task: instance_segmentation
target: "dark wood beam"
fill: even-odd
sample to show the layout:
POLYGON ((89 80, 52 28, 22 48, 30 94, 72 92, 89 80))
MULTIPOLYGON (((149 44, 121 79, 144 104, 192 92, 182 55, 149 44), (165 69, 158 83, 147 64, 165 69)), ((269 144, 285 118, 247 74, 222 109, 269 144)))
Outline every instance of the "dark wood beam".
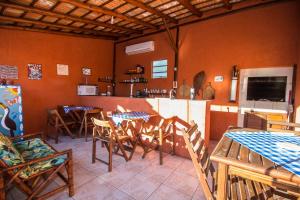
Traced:
POLYGON ((133 32, 140 33, 140 32, 135 30, 126 28, 119 26, 105 23, 97 21, 90 20, 82 18, 59 13, 53 11, 49 11, 36 8, 28 6, 14 4, 12 3, 1 2, 0 0, 0 6, 12 8, 20 10, 23 10, 27 12, 31 12, 39 14, 62 19, 66 19, 68 20, 81 22, 86 24, 90 24, 98 26, 101 26, 114 29, 120 30, 132 33, 133 32))
POLYGON ((120 37, 120 34, 112 33, 106 33, 104 32, 91 29, 80 28, 63 25, 51 23, 38 21, 34 20, 25 19, 21 18, 4 16, 0 16, 0 20, 5 21, 10 21, 23 23, 27 23, 44 26, 52 27, 62 29, 72 30, 73 31, 88 32, 92 33, 97 36, 102 36, 115 37, 120 37))
POLYGON ((224 9, 225 7, 226 9, 231 10, 232 8, 232 3, 231 5, 230 0, 223 0, 224 5, 224 9))
POLYGON ((153 9, 150 5, 149 7, 148 5, 136 0, 125 0, 126 2, 131 4, 144 10, 148 12, 156 15, 168 21, 169 22, 175 23, 176 24, 177 22, 178 21, 173 18, 168 16, 154 8, 153 9))
POLYGON ((107 40, 114 40, 114 38, 112 37, 102 36, 86 35, 74 33, 70 33, 57 31, 49 30, 34 28, 23 27, 12 25, 4 25, 0 24, 0 28, 5 29, 18 30, 27 31, 36 32, 52 34, 60 35, 71 36, 79 37, 84 38, 104 39, 107 40))
MULTIPOLYGON (((173 26, 168 27, 170 30, 174 29, 178 27, 185 26, 192 24, 210 20, 228 15, 232 15, 236 13, 242 12, 247 10, 256 9, 256 8, 268 6, 272 4, 277 4, 292 1, 296 1, 294 0, 263 0, 265 1, 257 0, 253 0, 251 1, 243 1, 234 3, 232 8, 233 9, 224 11, 224 7, 219 7, 205 12, 205 16, 201 18, 184 21, 180 20, 178 24, 173 26)), ((119 38, 119 40, 115 42, 118 44, 130 41, 135 39, 152 35, 160 33, 166 31, 166 29, 165 28, 161 28, 161 29, 157 31, 145 32, 142 35, 134 36, 127 38, 119 38)))
POLYGON ((203 13, 198 10, 191 4, 189 0, 179 0, 177 1, 192 13, 197 16, 200 17, 202 17, 203 13))
POLYGON ((140 24, 144 26, 148 27, 152 29, 157 29, 159 28, 151 24, 138 19, 129 17, 120 13, 114 11, 101 7, 96 6, 91 4, 80 2, 82 1, 74 0, 60 0, 60 2, 63 2, 71 4, 76 6, 80 8, 82 8, 96 12, 102 13, 107 15, 117 17, 121 19, 129 21, 133 23, 140 24))

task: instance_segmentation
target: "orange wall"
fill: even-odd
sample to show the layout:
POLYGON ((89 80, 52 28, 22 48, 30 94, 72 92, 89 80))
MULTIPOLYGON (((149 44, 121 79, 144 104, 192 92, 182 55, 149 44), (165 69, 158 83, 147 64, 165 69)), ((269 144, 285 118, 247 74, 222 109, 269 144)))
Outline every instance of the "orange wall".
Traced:
MULTIPOLYGON (((206 74, 206 82, 211 81, 213 86, 216 90, 216 98, 211 104, 230 105, 238 105, 229 103, 229 98, 230 82, 232 66, 236 64, 240 68, 291 66, 296 63, 300 64, 299 36, 300 30, 299 22, 300 16, 300 5, 299 1, 287 1, 252 9, 229 15, 180 27, 180 39, 179 70, 178 85, 180 86, 185 78, 188 84, 192 85, 193 76, 199 71, 204 70, 206 74), (218 83, 213 82, 215 75, 220 75, 224 76, 224 82, 218 83)), ((151 67, 151 62, 155 59, 168 58, 170 62, 169 67, 170 71, 168 80, 151 80, 148 86, 150 88, 154 87, 171 89, 172 84, 173 73, 171 69, 173 65, 174 55, 168 41, 166 33, 161 33, 118 44, 117 55, 117 81, 125 77, 120 75, 127 69, 135 64, 141 64, 146 66, 146 77, 150 79, 151 67), (124 46, 150 40, 155 40, 155 52, 131 56, 126 56, 124 52, 124 46)), ((229 113, 225 124, 220 123, 220 119, 226 115, 214 113, 211 117, 211 127, 217 126, 211 130, 211 135, 220 135, 226 129, 228 124, 236 125, 237 121, 237 117, 229 113)), ((297 98, 296 99, 297 105, 300 105, 300 70, 298 70, 297 98)), ((123 95, 127 94, 129 89, 119 84, 116 94, 123 95)))
MULTIPOLYGON (((168 38, 167 33, 163 32, 163 33, 152 35, 149 37, 144 37, 131 41, 125 43, 121 43, 117 45, 116 54, 116 78, 117 82, 126 79, 130 79, 130 76, 123 74, 129 69, 133 69, 138 64, 139 64, 145 67, 145 76, 149 82, 148 84, 149 88, 170 89, 173 79, 173 70, 171 66, 174 66, 174 54, 170 45, 170 42, 168 38), (155 51, 153 52, 146 53, 134 55, 129 56, 125 54, 125 46, 129 45, 148 41, 153 39, 155 42, 155 51), (160 60, 162 59, 167 59, 169 67, 168 68, 168 79, 151 79, 151 68, 153 60, 160 60)), ((126 84, 117 84, 116 89, 116 95, 121 96, 129 96, 129 90, 130 86, 126 84)), ((134 89, 144 88, 144 85, 136 85, 134 89)))
POLYGON ((85 66, 92 68, 92 75, 89 79, 89 83, 96 83, 99 76, 112 76, 112 59, 113 45, 112 41, 81 38, 40 33, 27 32, 23 31, 16 31, 0 29, 0 64, 14 65, 18 66, 19 72, 19 80, 14 81, 22 86, 23 101, 24 121, 25 131, 28 132, 43 130, 46 122, 46 109, 55 107, 60 104, 79 104, 79 99, 77 95, 77 87, 78 83, 82 83, 84 80, 81 74, 81 68, 85 66), (27 77, 27 63, 33 63, 42 64, 42 80, 29 80, 27 77), (56 64, 69 64, 69 76, 58 76, 56 73, 56 64))

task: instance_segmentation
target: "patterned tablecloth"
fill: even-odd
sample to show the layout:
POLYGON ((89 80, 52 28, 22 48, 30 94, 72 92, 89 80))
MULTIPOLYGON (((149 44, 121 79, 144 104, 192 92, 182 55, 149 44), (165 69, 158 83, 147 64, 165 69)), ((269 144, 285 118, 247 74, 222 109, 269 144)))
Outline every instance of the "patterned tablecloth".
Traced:
POLYGON ((276 164, 281 166, 287 170, 299 176, 300 176, 300 136, 297 136, 291 133, 280 132, 276 132, 259 131, 255 132, 241 131, 235 131, 231 132, 229 131, 224 135, 230 138, 253 151, 263 156, 276 164))
POLYGON ((94 107, 88 106, 63 106, 64 111, 65 113, 69 113, 70 111, 79 110, 84 110, 82 111, 90 110, 94 109, 94 107))
POLYGON ((122 123, 122 121, 127 120, 131 120, 142 119, 147 122, 149 120, 150 116, 148 113, 144 112, 126 112, 122 113, 113 113, 112 116, 112 120, 113 120, 116 125, 117 123, 117 125, 122 123))

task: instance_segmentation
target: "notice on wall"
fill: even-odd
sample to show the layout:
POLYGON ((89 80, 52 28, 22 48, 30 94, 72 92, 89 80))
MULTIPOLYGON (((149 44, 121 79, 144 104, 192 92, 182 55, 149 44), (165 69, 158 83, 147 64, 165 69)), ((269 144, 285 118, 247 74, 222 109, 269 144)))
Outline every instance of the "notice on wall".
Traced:
POLYGON ((61 75, 68 76, 69 74, 68 65, 62 64, 57 64, 57 75, 61 75))
POLYGON ((3 79, 18 79, 18 68, 17 66, 1 65, 0 66, 0 78, 3 79))
POLYGON ((33 80, 41 80, 42 76, 42 65, 40 64, 28 64, 28 79, 33 80))

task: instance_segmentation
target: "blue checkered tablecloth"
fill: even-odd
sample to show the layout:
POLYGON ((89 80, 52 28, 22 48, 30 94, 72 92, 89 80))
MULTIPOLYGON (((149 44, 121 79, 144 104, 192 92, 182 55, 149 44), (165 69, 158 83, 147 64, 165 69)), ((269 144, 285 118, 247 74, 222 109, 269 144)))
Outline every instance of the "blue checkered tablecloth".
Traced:
POLYGON ((112 115, 112 119, 114 122, 114 123, 118 125, 122 123, 122 121, 127 120, 143 119, 143 120, 147 122, 148 120, 149 122, 150 115, 148 113, 144 112, 126 112, 122 113, 113 113, 112 115))
POLYGON ((84 110, 82 111, 90 110, 94 109, 94 107, 88 106, 63 106, 64 111, 65 113, 69 113, 70 111, 79 110, 84 110))
POLYGON ((230 138, 253 151, 263 156, 276 164, 281 166, 287 170, 299 176, 300 176, 300 136, 297 136, 291 133, 259 131, 255 132, 243 131, 237 131, 231 132, 229 131, 224 135, 230 138))

